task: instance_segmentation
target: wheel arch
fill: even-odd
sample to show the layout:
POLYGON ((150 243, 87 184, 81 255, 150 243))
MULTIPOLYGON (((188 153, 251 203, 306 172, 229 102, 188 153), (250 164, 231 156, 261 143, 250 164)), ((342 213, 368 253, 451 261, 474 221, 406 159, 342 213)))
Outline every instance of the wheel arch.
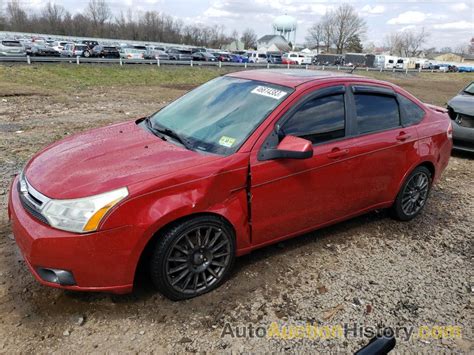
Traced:
POLYGON ((158 240, 160 236, 168 230, 179 224, 192 219, 199 217, 211 216, 220 218, 230 229, 232 233, 235 243, 237 244, 236 228, 227 217, 223 215, 216 212, 208 211, 203 212, 198 212, 186 215, 173 220, 161 226, 155 231, 152 234, 141 251, 138 260, 136 264, 135 269, 134 281, 137 280, 138 273, 146 269, 146 263, 149 259, 153 250, 155 244, 158 240))
POLYGON ((435 177, 436 169, 435 165, 432 161, 428 160, 422 160, 424 161, 419 161, 411 166, 406 172, 400 182, 399 182, 395 198, 397 196, 408 177, 415 169, 421 166, 425 167, 430 171, 431 175, 432 183, 433 183, 435 177))

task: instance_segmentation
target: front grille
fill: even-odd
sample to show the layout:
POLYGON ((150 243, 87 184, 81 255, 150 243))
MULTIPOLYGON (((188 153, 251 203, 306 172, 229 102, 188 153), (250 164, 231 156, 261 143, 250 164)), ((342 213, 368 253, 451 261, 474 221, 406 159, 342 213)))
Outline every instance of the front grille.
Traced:
POLYGON ((50 225, 49 224, 48 220, 44 217, 38 209, 42 204, 42 202, 33 196, 28 192, 29 193, 25 194, 21 191, 20 185, 21 186, 19 181, 18 184, 18 190, 21 203, 24 209, 32 216, 36 219, 48 225, 50 225))
POLYGON ((468 128, 474 128, 474 116, 464 115, 466 114, 458 114, 456 118, 456 122, 461 126, 468 128))

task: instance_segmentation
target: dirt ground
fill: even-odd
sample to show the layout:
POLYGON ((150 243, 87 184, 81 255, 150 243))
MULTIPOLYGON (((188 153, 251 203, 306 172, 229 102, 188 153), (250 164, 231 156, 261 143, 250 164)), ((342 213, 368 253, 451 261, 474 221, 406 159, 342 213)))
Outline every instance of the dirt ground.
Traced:
MULTIPOLYGON (((374 212, 258 251, 238 259, 232 276, 222 287, 201 297, 183 302, 172 302, 154 292, 145 279, 139 281, 133 294, 122 296, 103 294, 66 292, 41 286, 30 275, 14 242, 6 212, 7 196, 11 180, 28 158, 42 147, 67 135, 91 128, 150 114, 189 88, 186 84, 175 85, 170 81, 139 86, 127 85, 61 90, 8 82, 0 76, 0 204, 0 352, 130 352, 264 351, 334 351, 351 352, 367 342, 369 338, 348 336, 328 339, 284 339, 276 337, 243 337, 221 336, 225 325, 236 326, 270 327, 274 321, 280 326, 308 324, 335 326, 346 324, 379 327, 461 326, 462 339, 441 339, 399 336, 397 350, 401 352, 409 351, 470 353, 473 340, 472 326, 474 278, 472 259, 474 227, 474 171, 473 156, 455 153, 439 184, 432 189, 430 199, 422 215, 406 223, 391 220, 385 211, 374 212)), ((464 77, 446 76, 386 77, 417 95, 425 101, 442 105, 466 83, 464 77)))

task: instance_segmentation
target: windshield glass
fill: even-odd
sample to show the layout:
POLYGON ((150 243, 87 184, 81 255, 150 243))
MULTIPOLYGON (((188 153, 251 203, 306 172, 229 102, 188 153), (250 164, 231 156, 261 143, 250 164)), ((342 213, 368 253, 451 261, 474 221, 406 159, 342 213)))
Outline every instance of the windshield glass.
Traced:
POLYGON ((464 90, 464 92, 474 95, 474 82, 473 82, 467 86, 464 90))
POLYGON ((293 91, 289 88, 257 81, 228 77, 218 77, 193 90, 156 113, 150 118, 152 126, 158 129, 169 129, 188 141, 193 149, 218 154, 226 155, 231 154, 237 150, 260 123, 293 91))

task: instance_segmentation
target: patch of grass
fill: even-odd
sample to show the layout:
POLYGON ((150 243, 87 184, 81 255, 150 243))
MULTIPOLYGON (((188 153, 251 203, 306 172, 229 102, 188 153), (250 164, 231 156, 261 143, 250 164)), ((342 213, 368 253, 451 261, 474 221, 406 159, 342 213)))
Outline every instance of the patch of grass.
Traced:
MULTIPOLYGON (((181 89, 195 86, 223 74, 244 68, 188 67, 182 67, 147 65, 126 65, 122 67, 118 65, 58 64, 0 66, 0 92, 14 93, 19 92, 30 92, 60 94, 79 89, 117 87, 129 88, 133 90, 134 87, 154 87, 159 86, 170 89, 181 89)), ((463 87, 473 80, 474 76, 472 73, 408 73, 410 74, 370 71, 356 71, 355 74, 374 78, 389 81, 402 87, 424 101, 432 104, 443 105, 463 87)))
POLYGON ((117 65, 83 65, 59 64, 57 65, 40 65, 0 66, 0 87, 9 84, 22 85, 37 89, 41 88, 54 91, 95 87, 124 86, 139 86, 180 85, 197 85, 228 72, 228 70, 215 68, 160 67, 149 65, 129 65, 121 67, 117 65))

